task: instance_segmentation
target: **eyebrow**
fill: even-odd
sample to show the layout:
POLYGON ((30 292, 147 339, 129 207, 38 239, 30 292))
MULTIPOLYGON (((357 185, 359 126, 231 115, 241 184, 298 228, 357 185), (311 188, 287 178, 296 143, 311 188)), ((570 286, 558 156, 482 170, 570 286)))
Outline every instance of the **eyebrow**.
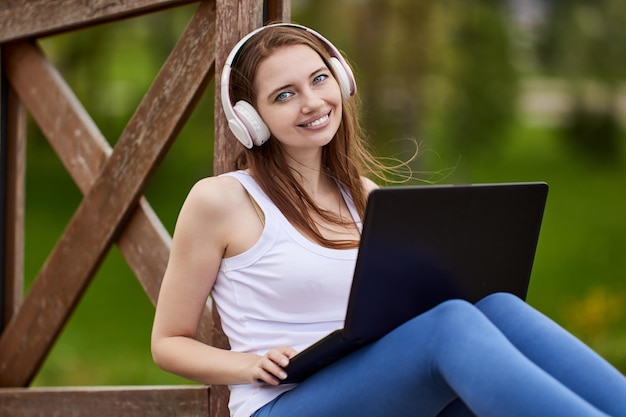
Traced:
MULTIPOLYGON (((271 101, 277 95, 279 91, 286 89, 292 86, 294 84, 289 84, 282 86, 275 89, 270 92, 267 96, 267 98, 271 101)), ((324 65, 312 72, 309 76, 309 77, 313 77, 315 75, 323 71, 328 70, 328 66, 324 65)))

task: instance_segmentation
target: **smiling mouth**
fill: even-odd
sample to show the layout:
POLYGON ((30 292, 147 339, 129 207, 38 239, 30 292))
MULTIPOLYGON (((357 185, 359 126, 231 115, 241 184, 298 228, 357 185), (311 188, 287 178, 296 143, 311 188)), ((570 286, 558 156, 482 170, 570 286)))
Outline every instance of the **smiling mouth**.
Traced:
POLYGON ((305 124, 299 125, 302 127, 315 127, 320 126, 327 122, 329 120, 329 116, 330 112, 315 120, 305 124))

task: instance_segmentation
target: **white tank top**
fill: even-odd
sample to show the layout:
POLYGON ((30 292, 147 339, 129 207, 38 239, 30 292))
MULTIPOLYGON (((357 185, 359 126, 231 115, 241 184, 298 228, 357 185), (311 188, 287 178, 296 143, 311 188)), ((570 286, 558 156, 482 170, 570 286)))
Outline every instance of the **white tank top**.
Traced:
MULTIPOLYGON (((282 345, 291 346, 299 351, 310 345, 332 331, 343 327, 349 293, 356 260, 357 249, 340 250, 323 247, 306 238, 292 226, 250 175, 242 170, 225 174, 235 178, 242 184, 264 213, 265 225, 261 236, 252 248, 241 254, 223 259, 218 274, 212 293, 226 335, 233 351, 244 352, 262 355, 272 348, 282 345)), ((232 386, 229 405, 232 417, 247 417, 285 391, 292 389, 295 385, 283 385, 276 387, 245 384, 232 386)), ((349 194, 342 191, 347 205, 355 221, 360 227, 360 220, 349 194)))

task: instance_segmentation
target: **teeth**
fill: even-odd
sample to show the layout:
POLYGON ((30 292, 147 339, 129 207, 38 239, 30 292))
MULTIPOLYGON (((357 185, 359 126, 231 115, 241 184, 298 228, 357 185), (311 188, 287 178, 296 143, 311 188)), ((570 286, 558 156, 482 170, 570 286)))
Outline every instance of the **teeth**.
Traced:
POLYGON ((326 122, 329 118, 329 116, 327 115, 325 115, 319 119, 309 123, 304 126, 309 127, 315 127, 320 125, 326 122))

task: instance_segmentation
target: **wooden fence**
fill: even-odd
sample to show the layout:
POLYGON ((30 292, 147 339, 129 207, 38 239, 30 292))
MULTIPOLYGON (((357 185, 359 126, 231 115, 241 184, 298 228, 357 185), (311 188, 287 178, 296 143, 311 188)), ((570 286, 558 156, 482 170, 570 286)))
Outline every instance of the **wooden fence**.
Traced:
MULTIPOLYGON (((0 10, 0 166, 2 177, 0 188, 0 247, 2 253, 0 271, 0 416, 193 416, 227 416, 227 388, 217 386, 141 387, 28 388, 111 246, 116 244, 150 299, 155 304, 170 249, 170 237, 142 193, 211 80, 219 83, 219 70, 229 50, 244 34, 270 20, 288 21, 290 17, 290 0, 132 0, 4 0, 0 10), (38 38, 190 4, 198 3, 195 13, 114 147, 110 146, 66 83, 38 46, 38 38), (83 198, 26 296, 23 295, 26 117, 27 111, 37 124, 82 193, 83 198)), ((215 88, 214 172, 223 173, 228 158, 236 148, 219 105, 219 90, 215 88)), ((204 341, 227 347, 216 313, 208 305, 199 331, 204 341)))

